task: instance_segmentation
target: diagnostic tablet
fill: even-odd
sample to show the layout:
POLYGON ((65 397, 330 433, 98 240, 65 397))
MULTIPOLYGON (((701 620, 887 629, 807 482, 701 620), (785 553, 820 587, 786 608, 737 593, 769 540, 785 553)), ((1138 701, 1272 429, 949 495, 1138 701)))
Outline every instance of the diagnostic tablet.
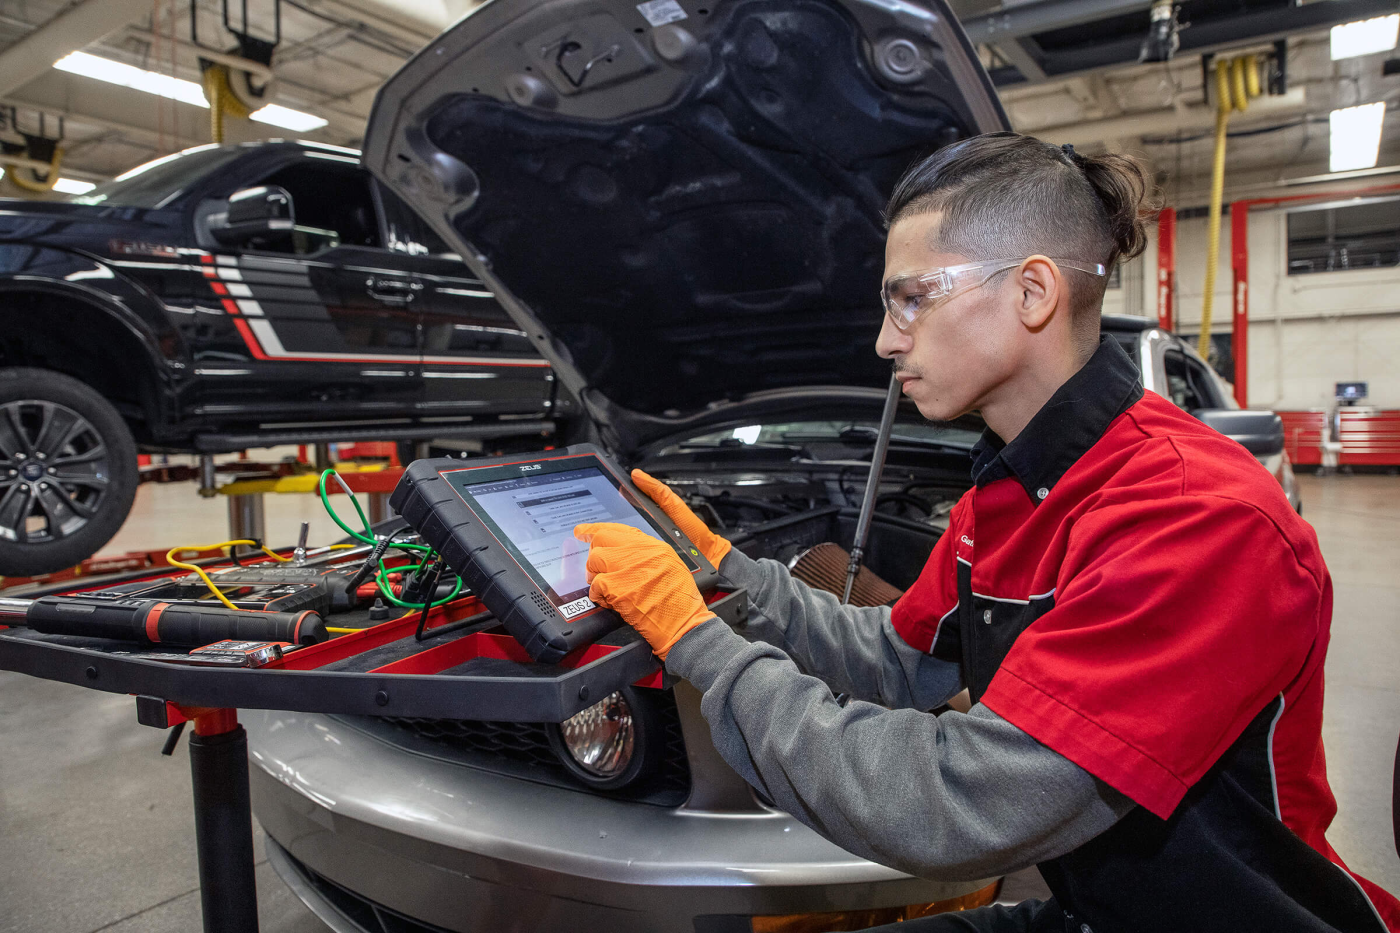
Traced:
POLYGON ((719 582, 717 571, 651 499, 634 487, 627 476, 593 445, 577 445, 555 451, 467 461, 447 459, 419 460, 408 466, 389 503, 431 545, 537 661, 553 661, 622 624, 619 615, 590 601, 586 565, 589 546, 573 535, 576 524, 611 522, 633 526, 671 545, 707 596, 719 582))

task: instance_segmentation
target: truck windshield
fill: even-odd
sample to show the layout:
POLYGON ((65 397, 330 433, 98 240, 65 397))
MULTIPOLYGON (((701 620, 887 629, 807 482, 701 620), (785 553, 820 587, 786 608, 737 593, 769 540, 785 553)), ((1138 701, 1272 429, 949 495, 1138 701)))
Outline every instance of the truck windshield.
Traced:
POLYGON ((143 164, 83 194, 69 198, 73 203, 95 205, 147 208, 161 208, 183 193, 189 185, 244 153, 240 148, 209 145, 190 149, 143 164))

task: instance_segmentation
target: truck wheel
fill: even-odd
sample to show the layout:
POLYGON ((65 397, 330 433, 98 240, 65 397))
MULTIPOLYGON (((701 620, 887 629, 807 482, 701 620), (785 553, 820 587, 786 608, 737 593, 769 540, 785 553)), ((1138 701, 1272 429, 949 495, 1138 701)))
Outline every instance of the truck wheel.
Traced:
POLYGON ((139 478, 135 443, 128 427, 113 406, 90 387, 66 375, 34 368, 0 368, 0 576, 31 576, 72 567, 100 550, 123 524, 131 508, 139 478))

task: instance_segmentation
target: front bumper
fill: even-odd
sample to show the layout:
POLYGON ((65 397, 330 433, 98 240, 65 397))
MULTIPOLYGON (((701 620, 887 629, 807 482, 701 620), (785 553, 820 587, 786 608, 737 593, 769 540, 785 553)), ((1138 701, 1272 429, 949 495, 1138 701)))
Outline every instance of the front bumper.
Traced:
MULTIPOLYGON (((249 737, 254 811, 269 835, 301 866, 370 901, 411 918, 450 931, 586 931, 676 933, 734 929, 740 917, 883 907, 956 898, 988 884, 926 882, 861 859, 832 845, 786 814, 774 811, 728 813, 650 806, 534 783, 411 753, 382 743, 346 721, 322 715, 281 712, 245 712, 249 737)), ((301 895, 315 911, 315 898, 301 895)))

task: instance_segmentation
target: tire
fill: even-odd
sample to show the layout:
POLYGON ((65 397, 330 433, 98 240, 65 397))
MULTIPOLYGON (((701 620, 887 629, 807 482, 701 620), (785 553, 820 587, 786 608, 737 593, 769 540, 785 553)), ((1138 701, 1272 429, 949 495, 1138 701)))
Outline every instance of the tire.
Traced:
POLYGON ((136 447, 130 430, 114 407, 89 386, 68 376, 39 368, 0 368, 0 576, 32 576, 73 567, 94 554, 114 536, 130 512, 139 478, 136 447))

